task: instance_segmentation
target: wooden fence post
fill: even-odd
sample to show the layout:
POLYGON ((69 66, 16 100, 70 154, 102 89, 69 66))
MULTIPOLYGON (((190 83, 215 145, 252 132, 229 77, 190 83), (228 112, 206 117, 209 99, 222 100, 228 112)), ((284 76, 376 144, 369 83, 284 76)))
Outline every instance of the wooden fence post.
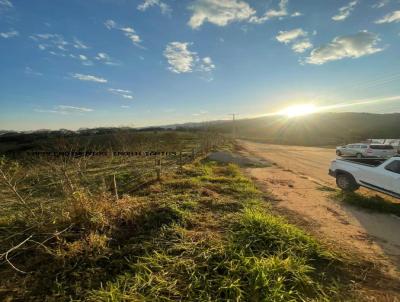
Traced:
POLYGON ((161 179, 161 158, 157 158, 159 159, 156 159, 156 167, 155 167, 157 175, 157 180, 160 181, 161 179))
POLYGON ((179 156, 179 168, 181 174, 183 171, 183 164, 182 151, 180 151, 179 156))
POLYGON ((192 148, 192 151, 191 158, 193 162, 195 158, 195 150, 196 149, 192 148))
POLYGON ((116 177, 114 173, 113 176, 113 184, 115 196, 116 200, 120 199, 119 198, 118 194, 118 190, 117 186, 116 177))

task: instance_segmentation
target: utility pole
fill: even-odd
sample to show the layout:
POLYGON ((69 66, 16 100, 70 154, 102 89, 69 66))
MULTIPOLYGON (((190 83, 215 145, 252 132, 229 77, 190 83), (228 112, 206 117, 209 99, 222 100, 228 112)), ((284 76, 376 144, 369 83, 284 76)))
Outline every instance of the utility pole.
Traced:
POLYGON ((236 139, 236 121, 235 123, 236 119, 235 121, 236 117, 236 114, 235 113, 231 114, 228 114, 232 116, 232 138, 235 139, 236 139))

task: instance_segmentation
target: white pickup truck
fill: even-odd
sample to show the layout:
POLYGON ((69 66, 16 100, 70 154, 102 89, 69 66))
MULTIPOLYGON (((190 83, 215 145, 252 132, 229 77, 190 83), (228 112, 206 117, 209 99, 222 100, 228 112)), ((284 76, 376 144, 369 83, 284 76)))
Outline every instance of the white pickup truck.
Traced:
POLYGON ((343 159, 339 158, 332 161, 329 171, 329 175, 335 177, 337 185, 339 188, 345 191, 355 191, 361 186, 377 191, 381 192, 400 199, 400 156, 395 156, 387 160, 379 159, 343 159))

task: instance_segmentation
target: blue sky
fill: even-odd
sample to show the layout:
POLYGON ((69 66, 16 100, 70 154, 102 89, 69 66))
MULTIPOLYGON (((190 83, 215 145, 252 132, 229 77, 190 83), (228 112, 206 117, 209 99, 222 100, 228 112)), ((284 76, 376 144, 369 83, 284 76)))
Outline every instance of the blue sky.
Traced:
POLYGON ((277 112, 290 105, 311 104, 328 111, 400 112, 400 0, 394 0, 178 0, 0 0, 0 129, 28 130, 46 128, 50 129, 107 126, 144 126, 230 118, 228 114, 235 112, 241 117, 250 117, 277 112))

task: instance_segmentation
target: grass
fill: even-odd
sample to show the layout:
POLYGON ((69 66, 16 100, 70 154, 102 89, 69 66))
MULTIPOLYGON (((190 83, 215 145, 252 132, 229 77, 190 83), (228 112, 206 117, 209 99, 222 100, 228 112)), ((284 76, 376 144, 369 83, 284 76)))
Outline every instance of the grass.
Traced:
POLYGON ((366 196, 355 193, 338 192, 332 195, 333 199, 344 203, 364 209, 375 212, 389 214, 393 214, 400 217, 400 203, 394 203, 377 195, 373 196, 366 196))
MULTIPOLYGON (((340 290, 334 278, 330 277, 329 266, 338 261, 332 254, 326 251, 311 237, 281 218, 271 215, 261 200, 260 194, 249 180, 243 177, 236 166, 221 166, 214 163, 208 163, 202 167, 203 175, 196 175, 191 182, 184 182, 185 189, 189 190, 188 183, 196 184, 192 187, 196 190, 200 187, 218 191, 217 200, 210 201, 206 195, 181 204, 184 208, 190 210, 190 227, 175 225, 165 228, 156 240, 152 241, 152 248, 130 265, 130 269, 106 284, 100 289, 91 292, 89 300, 94 301, 297 301, 311 300, 320 301, 341 300, 340 290), (204 218, 207 225, 204 229, 204 218)), ((171 184, 177 184, 177 179, 163 184, 171 189, 171 184)), ((190 167, 187 175, 193 175, 190 167)))
POLYGON ((337 192, 337 189, 323 185, 319 185, 317 188, 317 190, 325 192, 337 192))
POLYGON ((19 229, 33 228, 35 242, 41 242, 56 231, 68 229, 40 245, 31 243, 10 256, 14 265, 28 274, 20 274, 4 263, 0 266, 0 300, 61 301, 328 301, 352 300, 353 295, 348 284, 347 275, 343 273, 341 260, 309 235, 279 217, 272 215, 261 194, 250 180, 244 177, 236 165, 221 165, 214 162, 198 162, 184 166, 182 173, 166 175, 160 183, 152 183, 116 201, 111 194, 106 192, 96 195, 83 191, 76 192, 56 208, 50 223, 36 225, 16 218, 0 220, 0 242, 14 245, 25 237, 25 232, 9 240, 9 230, 19 225, 19 229))
POLYGON ((311 299, 318 301, 329 301, 334 297, 340 299, 337 286, 323 285, 314 275, 315 270, 304 258, 293 256, 272 255, 264 257, 245 256, 241 246, 237 246, 234 242, 218 240, 212 237, 197 238, 189 231, 176 227, 168 229, 158 241, 156 250, 149 253, 130 266, 130 272, 119 276, 116 281, 107 283, 104 288, 92 292, 89 301, 221 301, 300 301, 311 299))
POLYGON ((232 240, 238 246, 242 247, 246 254, 253 256, 265 256, 278 255, 286 257, 292 256, 299 257, 313 261, 321 260, 322 261, 334 259, 334 257, 325 251, 317 242, 317 241, 296 227, 288 223, 282 218, 265 213, 256 208, 247 208, 240 216, 238 221, 233 224, 232 229, 232 240))

